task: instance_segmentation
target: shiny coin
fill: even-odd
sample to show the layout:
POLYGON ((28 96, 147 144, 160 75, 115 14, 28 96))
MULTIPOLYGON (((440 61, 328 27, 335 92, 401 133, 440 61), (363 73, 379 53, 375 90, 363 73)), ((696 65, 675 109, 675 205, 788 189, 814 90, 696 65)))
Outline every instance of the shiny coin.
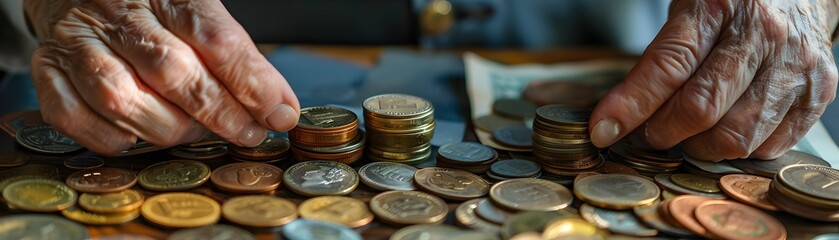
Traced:
POLYGON ((211 178, 212 183, 218 188, 226 191, 244 193, 253 193, 270 191, 276 189, 281 183, 283 171, 279 168, 269 164, 254 162, 242 162, 229 164, 219 167, 212 171, 211 178))
POLYGON ((358 240, 362 239, 359 233, 343 225, 326 222, 303 219, 298 219, 285 225, 282 230, 284 238, 291 240, 301 240, 324 239, 358 240))
POLYGON ((132 189, 128 189, 123 191, 111 193, 97 194, 84 193, 79 197, 78 204, 84 209, 91 212, 100 213, 120 213, 132 211, 138 209, 144 201, 144 196, 138 191, 132 189))
POLYGON ((620 210, 625 209, 630 209, 639 206, 649 205, 659 198, 660 192, 659 188, 652 182, 646 179, 637 176, 624 174, 603 174, 586 177, 574 184, 574 192, 577 197, 586 202, 592 205, 607 208, 620 210))
POLYGON ((580 208, 580 213, 584 219, 601 228, 607 229, 614 233, 622 234, 641 237, 649 237, 657 235, 658 233, 657 229, 652 229, 643 224, 637 219, 632 211, 617 211, 594 207, 590 205, 584 204, 580 208))
POLYGON ((32 126, 21 128, 16 133, 15 140, 22 146, 28 149, 38 152, 52 154, 65 154, 83 149, 83 147, 70 138, 61 134, 51 126, 43 125, 38 126, 32 126))
POLYGON ((538 164, 534 162, 529 160, 517 159, 509 159, 507 160, 501 160, 492 164, 490 168, 491 172, 495 174, 503 177, 512 178, 522 178, 531 177, 536 175, 540 173, 541 168, 538 164))
POLYGON ((153 223, 163 226, 181 228, 199 227, 217 222, 220 216, 220 205, 212 199, 204 196, 192 193, 164 193, 148 198, 141 208, 141 213, 144 218, 153 223))
POLYGON ((389 191, 378 194, 370 200, 370 209, 379 219, 392 224, 400 225, 429 224, 442 222, 448 212, 448 206, 443 200, 435 196, 426 193, 415 191, 389 191))
POLYGON ((28 214, 10 215, 0 218, 0 239, 22 239, 55 240, 83 240, 88 239, 90 235, 85 226, 54 215, 28 214))
POLYGON ((155 191, 179 191, 193 188, 201 185, 210 178, 210 168, 206 165, 200 162, 191 160, 171 160, 151 165, 140 172, 138 177, 140 185, 147 189, 155 191))
POLYGON ((422 98, 403 94, 383 94, 367 98, 363 103, 364 110, 376 115, 388 117, 392 117, 401 118, 420 115, 430 113, 433 111, 433 107, 430 102, 422 98))
POLYGON ((610 236, 608 232, 600 228, 581 218, 563 218, 552 222, 547 225, 542 233, 542 239, 557 239, 570 240, 574 239, 597 240, 606 240, 610 236))
POLYGON ((770 186, 769 197, 770 201, 780 209, 795 216, 818 221, 829 222, 839 222, 839 211, 835 210, 828 210, 816 208, 809 205, 805 205, 792 199, 788 196, 783 195, 778 192, 776 184, 781 185, 774 181, 770 186))
POLYGON ((720 179, 720 187, 726 194, 737 200, 762 209, 772 211, 776 211, 779 209, 769 200, 768 193, 772 179, 757 176, 741 174, 732 174, 724 176, 720 179))
POLYGON ((817 165, 791 165, 781 169, 776 177, 781 183, 797 191, 805 194, 811 196, 831 201, 839 201, 839 170, 828 167, 817 165))
POLYGON ((213 225, 197 228, 185 229, 176 231, 170 235, 167 239, 172 240, 205 240, 209 239, 240 240, 256 240, 255 236, 246 230, 228 225, 219 224, 217 225, 213 225))
POLYGON ((716 193, 720 192, 717 181, 713 179, 705 177, 689 174, 674 174, 670 176, 670 180, 674 183, 682 187, 696 191, 710 193, 716 193))
POLYGON ((516 212, 509 211, 501 208, 492 203, 489 199, 484 198, 484 200, 478 203, 476 210, 477 215, 485 219, 497 224, 503 224, 505 219, 512 217, 516 212))
POLYGON ((297 218, 297 208, 294 203, 288 200, 272 196, 256 195, 250 195, 231 198, 222 205, 222 214, 225 219, 238 224, 254 227, 274 227, 283 225, 289 223, 297 218))
POLYGON ((682 237, 690 237, 694 235, 688 230, 671 225, 668 221, 666 221, 662 218, 662 214, 658 210, 660 205, 658 201, 651 205, 647 206, 637 207, 633 209, 634 212, 638 219, 642 222, 647 226, 657 229, 659 231, 668 235, 682 237))
POLYGON ((140 215, 138 210, 136 209, 125 212, 108 214, 89 212, 76 207, 71 207, 61 211, 63 216, 71 220, 82 223, 92 225, 110 225, 121 224, 132 221, 140 215))
POLYGON ((455 217, 457 221, 460 225, 468 228, 490 233, 497 235, 500 230, 500 226, 497 224, 483 219, 477 216, 476 210, 479 203, 485 200, 485 198, 479 198, 466 201, 458 206, 455 211, 455 217))
POLYGON ((438 150, 438 157, 442 157, 453 161, 471 163, 478 163, 491 160, 497 157, 497 152, 491 148, 480 143, 468 142, 457 142, 443 145, 438 150))
POLYGON ((358 121, 357 116, 352 112, 344 108, 327 106, 320 106, 316 107, 310 107, 301 109, 301 116, 296 127, 308 129, 329 129, 340 128, 356 122, 358 121))
POLYGON ((75 205, 77 198, 77 193, 72 189, 63 183, 58 181, 45 179, 25 179, 9 184, 2 192, 3 197, 10 206, 23 210, 37 212, 50 212, 59 211, 75 205))
POLYGON ((0 151, 0 167, 14 167, 26 164, 29 160, 29 158, 26 154, 17 152, 9 151, 0 151))
POLYGON ((476 127, 480 129, 488 132, 492 132, 496 129, 509 126, 518 127, 524 127, 525 125, 523 121, 514 119, 507 118, 496 115, 487 115, 474 119, 473 122, 476 127))
POLYGON ((414 180, 418 187, 426 191, 432 192, 441 197, 454 200, 463 200, 477 198, 486 195, 489 189, 489 183, 482 178, 474 174, 461 170, 449 169, 443 168, 431 167, 418 170, 415 174, 414 180))
POLYGON ((670 217, 679 225, 699 236, 707 238, 716 239, 716 236, 710 232, 696 220, 695 211, 698 206, 707 201, 713 201, 712 199, 704 197, 692 195, 683 195, 672 199, 666 206, 670 217))
POLYGON ((357 187, 359 181, 359 177, 355 170, 345 164, 336 162, 326 161, 306 161, 294 165, 290 167, 285 171, 283 180, 288 188, 294 192, 308 197, 327 195, 344 195, 349 193, 357 187))
POLYGON ((506 127, 498 128, 493 131, 493 137, 497 143, 510 147, 521 148, 528 148, 532 147, 533 141, 533 135, 532 137, 533 130, 522 126, 518 127, 514 126, 510 126, 506 127))
POLYGON ((493 113, 498 114, 498 115, 515 119, 524 119, 525 117, 534 115, 537 108, 535 104, 524 100, 518 99, 498 99, 493 102, 492 109, 493 113))
POLYGON ((136 175, 132 172, 121 168, 101 167, 100 168, 88 169, 79 171, 69 176, 66 181, 67 185, 76 190, 83 192, 97 193, 118 192, 132 187, 137 183, 138 179, 136 175))
POLYGON ((416 168, 405 164, 386 162, 373 162, 363 166, 357 171, 363 183, 368 186, 375 189, 384 191, 393 190, 400 190, 407 191, 414 190, 413 176, 417 170, 416 168))
POLYGON ((94 156, 78 156, 69 158, 64 161, 64 166, 71 169, 78 169, 78 170, 95 168, 100 167, 104 165, 104 160, 98 157, 94 156))
POLYGON ((787 239, 787 234, 785 228, 777 219, 763 212, 748 206, 729 201, 719 200, 704 202, 695 209, 694 213, 697 221, 714 235, 724 239, 743 239, 766 240, 772 240, 787 239))
POLYGON ((524 211, 516 214, 509 219, 506 220, 502 226, 501 235, 503 239, 508 239, 521 233, 532 232, 541 233, 548 224, 556 220, 567 217, 577 217, 575 216, 563 211, 524 211))
POLYGON ((462 230, 452 226, 447 225, 427 224, 418 225, 408 226, 397 231, 388 239, 393 240, 411 240, 415 239, 432 240, 445 240, 462 233, 462 230))
POLYGON ((672 193, 683 195, 686 194, 696 195, 714 199, 726 199, 726 195, 718 193, 709 193, 699 192, 684 188, 674 183, 670 179, 670 174, 659 174, 654 177, 657 184, 662 187, 662 189, 668 190, 672 193))
POLYGON ((751 174, 759 175, 764 177, 771 178, 783 168, 790 165, 811 164, 830 167, 829 163, 822 159, 817 157, 800 151, 791 150, 778 158, 773 160, 751 159, 735 160, 729 161, 731 165, 751 174))
POLYGON ((361 227, 369 223, 373 220, 373 214, 369 211, 367 206, 363 201, 349 197, 337 196, 322 196, 309 199, 301 203, 299 207, 300 216, 307 219, 314 220, 337 223, 353 228, 361 227))
POLYGON ((520 178, 507 180, 494 184, 491 188, 489 194, 492 200, 500 206, 510 209, 519 210, 546 211, 555 211, 569 206, 573 200, 573 196, 567 188, 557 183, 541 179, 527 178, 520 178))

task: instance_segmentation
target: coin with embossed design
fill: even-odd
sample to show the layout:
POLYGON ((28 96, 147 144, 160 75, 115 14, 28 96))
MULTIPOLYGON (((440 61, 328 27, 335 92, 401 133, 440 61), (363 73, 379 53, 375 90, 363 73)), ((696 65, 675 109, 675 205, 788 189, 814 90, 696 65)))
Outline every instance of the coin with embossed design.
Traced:
POLYGON ((142 206, 141 211, 142 216, 151 222, 162 226, 184 228, 197 227, 215 223, 220 217, 220 205, 214 200, 204 196, 192 193, 182 193, 164 193, 148 198, 142 206))
POLYGON ((144 201, 144 196, 138 191, 132 189, 128 189, 123 191, 111 193, 96 194, 84 193, 80 196, 78 201, 80 206, 87 211, 98 213, 116 213, 132 211, 139 208, 144 201))
POLYGON ((423 192, 413 191, 389 191, 378 194, 370 200, 370 209, 379 219, 385 222, 397 225, 430 224, 443 222, 448 212, 448 206, 443 200, 437 197, 423 192))
POLYGON ((830 164, 826 161, 820 158, 801 151, 790 150, 779 158, 771 160, 755 159, 741 159, 728 161, 731 165, 748 173, 770 178, 774 177, 782 168, 792 165, 807 164, 812 164, 830 167, 830 164))
POLYGON ((201 185, 210 178, 210 168, 206 165, 200 162, 191 160, 171 160, 151 165, 140 172, 138 177, 140 185, 147 189, 157 191, 179 191, 193 188, 201 185))
POLYGON ((696 175, 690 174, 674 174, 670 176, 670 180, 674 183, 682 187, 696 191, 708 193, 716 193, 720 192, 717 181, 713 179, 696 175))
POLYGON ((272 165, 256 162, 241 162, 229 164, 219 167, 212 171, 211 180, 214 185, 220 189, 231 192, 250 193, 264 192, 274 190, 279 186, 282 179, 282 170, 272 165))
POLYGON ((369 223, 373 220, 374 216, 368 209, 367 205, 362 201, 354 198, 341 196, 321 196, 306 200, 300 204, 299 209, 300 216, 307 219, 331 222, 344 225, 351 228, 355 228, 363 226, 369 223))
POLYGON ((594 207, 584 203, 580 208, 580 212, 582 217, 596 226, 610 231, 614 233, 640 237, 649 237, 657 235, 658 231, 655 229, 649 228, 638 220, 632 211, 611 210, 607 209, 594 207))
POLYGON ((422 98, 403 94, 383 94, 367 98, 362 105, 367 112, 375 116, 392 117, 396 118, 413 116, 425 114, 433 111, 433 107, 430 102, 422 98))
POLYGON ((46 125, 40 125, 38 126, 30 126, 19 129, 16 133, 15 140, 22 146, 30 150, 43 153, 54 154, 63 154, 81 150, 83 147, 70 138, 59 133, 57 130, 50 126, 46 125))
POLYGON ((415 174, 414 180, 418 187, 426 191, 431 192, 446 199, 459 200, 464 200, 476 198, 486 195, 489 190, 489 183, 482 178, 472 173, 461 170, 433 167, 418 170, 415 174))
POLYGON ((494 184, 490 189, 489 194, 493 202, 503 207, 516 210, 550 211, 554 211, 565 208, 571 204, 573 200, 573 196, 567 188, 557 183, 541 179, 527 178, 520 178, 507 180, 494 184))
POLYGON ((771 179, 758 176, 743 174, 731 174, 723 176, 720 180, 720 187, 726 194, 737 200, 762 209, 772 211, 778 211, 778 208, 769 199, 768 192, 772 181, 771 179))
POLYGON ((0 239, 27 239, 50 240, 84 240, 89 238, 90 234, 85 226, 57 216, 41 214, 24 214, 20 215, 8 215, 0 218, 0 239))
POLYGON ((479 143, 469 142, 457 142, 443 145, 438 149, 438 158, 443 158, 452 162, 475 163, 480 163, 492 160, 497 158, 497 152, 488 146, 479 143))
POLYGON ((391 190, 402 190, 407 191, 416 189, 413 182, 413 176, 417 170, 416 168, 405 164, 388 162, 373 162, 363 166, 357 171, 363 183, 368 186, 375 189, 384 191, 391 190))
POLYGON ((294 164, 286 170, 283 175, 285 185, 294 192, 308 197, 328 195, 344 195, 349 193, 356 188, 359 182, 359 177, 355 170, 343 163, 328 161, 307 161, 294 164))
POLYGON ((297 219, 297 208, 293 202, 285 199, 272 196, 258 195, 245 196, 235 197, 228 200, 222 205, 222 216, 229 221, 246 226, 257 227, 274 227, 283 225, 297 219))
POLYGON ((454 212, 455 218, 460 225, 469 228, 479 230, 483 232, 487 232, 496 235, 501 231, 500 226, 497 224, 486 220, 482 218, 477 215, 476 211, 478 204, 485 200, 485 198, 479 198, 466 201, 459 205, 454 212))
POLYGON ((793 165, 782 168, 775 177, 777 181, 785 186, 790 188, 795 191, 813 197, 829 201, 835 201, 839 207, 839 170, 830 167, 808 164, 793 165))
POLYGON ((649 205, 659 198, 660 194, 660 189, 651 181, 634 175, 622 174, 603 174, 599 175, 594 175, 583 178, 574 184, 574 192, 576 196, 587 203, 595 206, 619 210, 630 209, 639 206, 649 205))
POLYGON ((137 176, 132 172, 121 168, 101 167, 100 168, 88 169, 79 171, 69 176, 66 180, 67 185, 76 190, 81 192, 98 193, 118 192, 133 187, 137 182, 137 176))
POLYGON ((787 239, 787 233, 784 226, 775 218, 761 211, 745 205, 729 201, 721 200, 712 200, 703 203, 696 207, 694 214, 699 223, 715 236, 725 239, 777 240, 787 239))
POLYGON ((77 198, 77 193, 72 189, 63 183, 58 181, 46 179, 25 179, 10 184, 3 190, 2 195, 8 204, 12 207, 23 210, 37 212, 50 212, 59 211, 75 205, 77 198))

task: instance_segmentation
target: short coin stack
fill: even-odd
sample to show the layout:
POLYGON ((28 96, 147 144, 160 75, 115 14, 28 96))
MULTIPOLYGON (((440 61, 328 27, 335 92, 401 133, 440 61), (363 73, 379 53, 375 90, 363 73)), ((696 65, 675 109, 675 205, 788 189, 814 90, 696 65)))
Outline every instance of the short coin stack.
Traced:
POLYGON ((194 160, 205 160, 221 158, 228 153, 226 146, 227 142, 214 134, 209 134, 200 141, 193 143, 179 145, 167 150, 167 153, 178 158, 194 160))
POLYGON ((433 135, 435 124, 433 113, 433 107, 430 102, 422 98, 401 94, 385 94, 371 97, 363 101, 365 126, 367 133, 367 157, 374 161, 381 161, 396 162, 408 164, 416 164, 428 158, 431 153, 430 141, 433 135))
POLYGON ((839 222, 839 183, 839 170, 824 166, 807 164, 802 164, 798 165, 792 165, 782 168, 771 183, 768 193, 770 201, 782 210, 794 215, 818 221, 839 222))
POLYGON ((490 170, 486 174, 489 181, 498 182, 515 178, 538 178, 541 174, 541 167, 536 163, 530 160, 516 159, 508 159, 506 160, 501 160, 494 163, 490 166, 490 170))
POLYGON ((289 158, 291 154, 289 150, 290 146, 289 141, 284 138, 269 135, 269 137, 258 146, 249 148, 247 147, 242 147, 231 144, 228 146, 229 154, 228 154, 231 159, 243 162, 253 162, 270 163, 281 162, 289 158))
POLYGON ((662 174, 671 173, 677 170, 682 164, 683 160, 683 156, 681 152, 674 150, 654 150, 639 147, 627 140, 623 140, 616 143, 610 146, 608 155, 610 159, 618 162, 623 163, 639 172, 641 174, 647 176, 654 176, 657 174, 662 174))
POLYGON ((477 174, 481 174, 487 172, 492 164, 498 159, 498 153, 493 149, 480 143, 468 142, 457 142, 443 145, 438 149, 438 153, 436 156, 437 166, 462 170, 477 174))
POLYGON ((359 131, 359 122, 356 114, 348 110, 339 107, 320 106, 316 107, 311 107, 302 109, 300 118, 296 127, 289 132, 289 135, 292 146, 292 151, 296 160, 301 161, 322 160, 335 161, 350 164, 361 158, 365 143, 364 134, 359 131))
POLYGON ((535 160, 541 165, 544 172, 560 176, 571 177, 583 172, 591 171, 604 163, 603 157, 597 152, 597 148, 591 143, 588 130, 588 122, 591 111, 587 109, 574 108, 558 105, 549 105, 538 108, 533 126, 533 144, 535 160))

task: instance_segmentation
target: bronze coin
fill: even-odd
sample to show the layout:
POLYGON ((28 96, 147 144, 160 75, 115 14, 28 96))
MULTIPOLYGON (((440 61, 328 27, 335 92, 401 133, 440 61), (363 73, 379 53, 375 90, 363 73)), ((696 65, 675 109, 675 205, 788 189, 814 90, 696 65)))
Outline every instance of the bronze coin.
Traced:
POLYGON ((280 168, 268 164, 255 162, 242 162, 224 165, 212 171, 211 180, 215 186, 222 190, 234 192, 247 193, 253 193, 270 191, 276 189, 281 183, 283 172, 280 168))
POLYGON ((29 158, 26 154, 18 152, 10 151, 0 151, 0 167, 13 167, 22 165, 26 164, 29 160, 29 158))
POLYGON ((723 239, 741 239, 764 240, 782 240, 787 238, 787 234, 783 225, 776 219, 761 211, 745 205, 725 200, 711 200, 703 203, 696 207, 694 213, 696 220, 712 234, 723 239))
POLYGON ((414 176, 414 180, 418 187, 422 189, 433 193, 441 197, 454 200, 464 200, 476 198, 486 195, 490 187, 488 182, 482 178, 472 173, 461 170, 433 167, 418 170, 414 176))
POLYGON ((769 188, 772 181, 771 179, 757 176, 742 174, 732 174, 721 177, 719 184, 722 190, 731 197, 740 201, 765 210, 774 211, 778 211, 778 208, 769 200, 768 195, 769 188))
POLYGON ((692 195, 684 195, 671 199, 668 205, 669 213, 676 222, 682 227, 702 237, 716 239, 717 237, 710 232, 696 220, 694 212, 695 213, 696 208, 704 202, 713 200, 712 199, 704 197, 692 195))
POLYGON ((81 192, 96 193, 101 193, 118 192, 133 187, 138 181, 137 176, 132 172, 124 169, 107 167, 101 167, 99 168, 88 169, 79 171, 69 176, 66 181, 67 185, 76 190, 81 192))

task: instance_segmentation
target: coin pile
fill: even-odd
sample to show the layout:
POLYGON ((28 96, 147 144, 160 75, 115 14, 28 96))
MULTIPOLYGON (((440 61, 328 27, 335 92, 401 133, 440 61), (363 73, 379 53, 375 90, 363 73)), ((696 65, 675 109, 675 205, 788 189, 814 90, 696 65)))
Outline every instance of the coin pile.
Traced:
POLYGON ((811 164, 830 167, 830 164, 826 161, 818 157, 799 151, 791 150, 776 159, 769 160, 759 159, 740 159, 729 161, 727 161, 730 165, 747 173, 768 178, 774 178, 777 173, 783 168, 787 166, 801 164, 811 164))
POLYGON ((282 137, 276 136, 270 133, 269 136, 259 145, 255 147, 243 147, 232 144, 228 144, 229 153, 229 157, 234 160, 245 162, 275 163, 284 161, 290 158, 291 154, 289 141, 282 137))
POLYGON ((559 105, 547 105, 537 109, 536 116, 533 126, 533 152, 535 159, 542 167, 542 171, 550 174, 568 177, 573 177, 580 173, 590 171, 601 166, 604 160, 590 140, 588 129, 588 122, 591 110, 576 108, 559 105))
POLYGON ((674 195, 695 195, 713 199, 726 199, 727 197, 722 193, 717 181, 711 178, 690 174, 678 173, 680 174, 659 174, 654 177, 655 182, 660 186, 662 190, 674 195))
POLYGON ((228 153, 227 142, 216 137, 214 138, 206 138, 204 140, 194 143, 179 145, 167 150, 168 154, 177 158, 196 160, 207 160, 220 158, 224 156, 228 153))
POLYGON ((409 95, 399 94, 385 94, 371 97, 363 101, 365 127, 367 134, 367 157, 374 161, 397 162, 412 165, 427 159, 431 153, 430 141, 434 133, 435 125, 432 104, 425 99, 409 95))
POLYGON ((364 135, 359 129, 359 122, 357 116, 352 112, 343 108, 324 106, 302 108, 300 117, 296 127, 289 131, 289 138, 292 145, 291 149, 296 160, 300 161, 323 160, 335 161, 350 164, 361 158, 363 151, 365 142, 364 135))
POLYGON ((489 181, 498 182, 515 178, 538 178, 541 174, 541 167, 536 163, 530 160, 516 159, 509 159, 505 160, 501 160, 496 162, 491 165, 489 170, 486 174, 489 181))
POLYGON ((498 157, 498 153, 493 149, 480 143, 468 142, 456 142, 454 143, 450 143, 440 146, 436 155, 437 165, 439 167, 458 169, 477 174, 481 174, 487 172, 492 164, 495 163, 498 157))
POLYGON ((818 221, 835 222, 839 222, 839 170, 824 166, 808 164, 800 164, 798 165, 792 165, 782 168, 771 183, 768 193, 770 201, 776 205, 780 209, 797 216, 818 221))
POLYGON ((658 208, 659 213, 665 222, 680 229, 685 229, 698 236, 711 239, 787 239, 787 233, 783 225, 775 218, 761 211, 750 206, 727 200, 716 200, 694 195, 683 195, 661 202, 658 208))
POLYGON ((608 155, 610 159, 627 165, 643 175, 652 177, 658 174, 672 173, 679 169, 683 161, 683 156, 681 152, 676 150, 655 150, 648 148, 639 147, 638 144, 633 144, 629 139, 615 143, 609 147, 608 155))

